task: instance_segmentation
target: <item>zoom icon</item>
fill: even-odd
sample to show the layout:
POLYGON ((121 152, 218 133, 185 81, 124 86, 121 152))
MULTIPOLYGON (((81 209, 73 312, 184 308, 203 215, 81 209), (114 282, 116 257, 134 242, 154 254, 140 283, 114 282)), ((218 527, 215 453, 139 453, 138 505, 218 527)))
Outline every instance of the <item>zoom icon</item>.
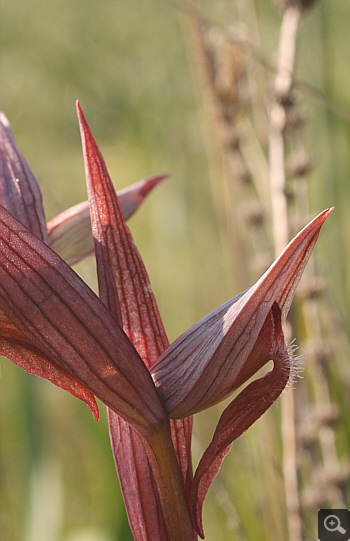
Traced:
POLYGON ((350 538, 350 511, 346 509, 320 509, 318 512, 318 537, 319 541, 348 541, 350 538))

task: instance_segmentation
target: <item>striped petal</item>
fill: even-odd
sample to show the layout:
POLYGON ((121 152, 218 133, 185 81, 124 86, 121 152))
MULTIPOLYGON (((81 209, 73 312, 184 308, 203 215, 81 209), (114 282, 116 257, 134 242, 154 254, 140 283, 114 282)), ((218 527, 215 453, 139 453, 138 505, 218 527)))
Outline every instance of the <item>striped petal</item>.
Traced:
POLYGON ((0 354, 8 358, 15 364, 29 373, 39 376, 51 382, 57 386, 67 391, 77 398, 85 402, 92 412, 97 421, 99 417, 99 410, 93 393, 79 381, 56 364, 52 359, 47 357, 20 331, 7 319, 4 315, 0 314, 0 354))
POLYGON ((0 308, 8 318, 45 356, 54 360, 56 364, 89 388, 92 392, 134 426, 141 433, 146 434, 164 420, 164 413, 148 371, 132 344, 107 308, 90 289, 62 259, 20 222, 1 207, 0 216, 0 308))
POLYGON ((246 381, 262 366, 261 359, 258 364, 255 358, 250 355, 256 343, 267 316, 274 302, 278 304, 281 311, 282 322, 285 320, 297 286, 317 240, 321 227, 332 209, 324 211, 308 224, 290 243, 284 251, 254 286, 212 312, 179 337, 161 356, 151 371, 153 378, 170 417, 181 418, 207 408, 225 398, 246 381))

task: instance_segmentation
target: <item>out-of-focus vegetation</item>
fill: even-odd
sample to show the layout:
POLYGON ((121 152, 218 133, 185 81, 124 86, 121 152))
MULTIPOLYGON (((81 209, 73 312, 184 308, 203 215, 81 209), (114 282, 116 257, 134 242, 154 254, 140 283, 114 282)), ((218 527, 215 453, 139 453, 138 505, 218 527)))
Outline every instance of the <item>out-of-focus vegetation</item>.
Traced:
MULTIPOLYGON (((168 0, 2 0, 1 5, 1 108, 10 119, 19 147, 36 174, 42 188, 48 219, 86 197, 82 155, 74 101, 79 99, 118 189, 148 175, 169 172, 172 176, 154 192, 129 224, 145 262, 171 340, 216 306, 236 294, 239 286, 249 287, 249 269, 236 284, 219 232, 223 222, 218 218, 212 198, 201 109, 198 105, 198 83, 188 49, 186 14, 168 0)), ((107 425, 103 404, 100 423, 95 423, 87 407, 47 382, 26 374, 4 358, 1 362, 0 397, 0 529, 2 541, 126 541, 131 538, 109 444, 107 425)), ((276 430, 281 412, 276 405, 237 442, 225 460, 220 481, 211 490, 204 508, 204 523, 207 541, 242 540, 272 541, 286 539, 280 436, 276 430), (242 523, 241 529, 235 526, 236 511, 242 523)), ((329 111, 321 100, 299 87, 298 97, 305 122, 303 142, 315 165, 308 184, 313 215, 334 204, 337 208, 323 229, 315 255, 348 331, 350 326, 350 124, 329 111)), ((347 0, 319 0, 306 14, 300 32, 296 76, 317 89, 346 113, 350 112, 350 6, 347 0)), ((205 16, 219 23, 241 24, 255 15, 260 34, 262 55, 273 65, 281 17, 274 2, 246 0, 201 2, 205 16)), ((200 450, 209 440, 222 406, 197 416, 194 456, 198 461, 200 450)), ((342 457, 349 457, 350 413, 335 384, 331 390, 343 408, 336 437, 342 457)), ((96 289, 93 259, 80 264, 77 270, 96 289)), ((315 532, 316 516, 309 515, 309 532, 315 532)))

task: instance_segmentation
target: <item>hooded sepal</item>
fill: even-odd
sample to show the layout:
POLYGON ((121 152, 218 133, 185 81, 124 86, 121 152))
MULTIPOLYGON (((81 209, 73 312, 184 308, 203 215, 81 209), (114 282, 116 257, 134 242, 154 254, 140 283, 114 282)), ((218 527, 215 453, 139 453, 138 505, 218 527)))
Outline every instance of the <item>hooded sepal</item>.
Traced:
POLYGON ((333 208, 324 211, 308 224, 289 244, 283 252, 254 286, 212 312, 179 337, 161 356, 153 367, 151 373, 162 399, 171 418, 181 418, 200 411, 220 402, 251 377, 262 365, 262 359, 258 363, 251 353, 254 348, 259 346, 258 338, 267 316, 274 302, 278 304, 283 322, 287 316, 296 288, 317 240, 321 227, 333 208))

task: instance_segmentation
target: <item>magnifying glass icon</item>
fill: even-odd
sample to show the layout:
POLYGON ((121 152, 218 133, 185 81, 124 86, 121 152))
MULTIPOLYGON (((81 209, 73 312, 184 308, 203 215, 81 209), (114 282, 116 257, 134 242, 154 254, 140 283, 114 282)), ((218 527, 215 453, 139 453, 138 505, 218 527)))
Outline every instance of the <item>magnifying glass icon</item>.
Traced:
POLYGON ((337 531, 341 533, 341 534, 345 534, 346 530, 341 526, 340 519, 335 515, 328 515, 324 520, 324 526, 328 531, 333 532, 337 531))

